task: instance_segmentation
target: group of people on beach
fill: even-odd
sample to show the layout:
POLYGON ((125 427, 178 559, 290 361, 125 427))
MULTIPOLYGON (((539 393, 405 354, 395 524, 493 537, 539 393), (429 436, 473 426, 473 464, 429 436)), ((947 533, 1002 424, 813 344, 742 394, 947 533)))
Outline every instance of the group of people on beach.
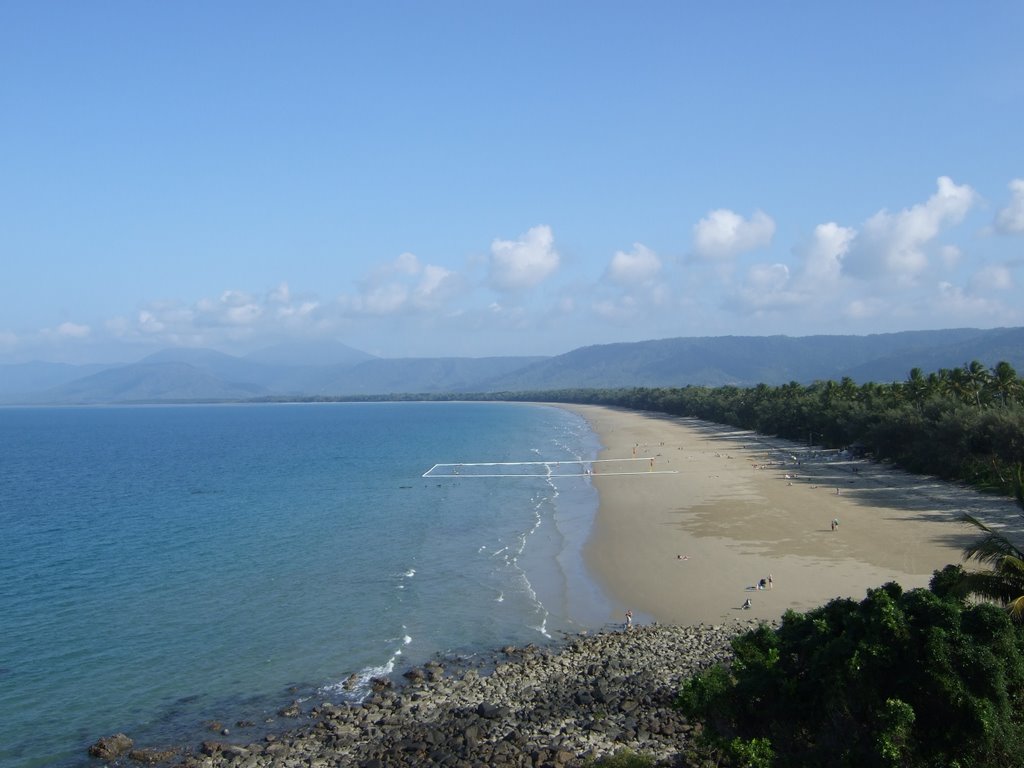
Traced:
MULTIPOLYGON (((770 572, 766 578, 762 578, 752 587, 757 590, 773 589, 774 581, 773 576, 770 572)), ((748 596, 745 600, 741 607, 742 609, 746 610, 752 608, 752 602, 748 596)))

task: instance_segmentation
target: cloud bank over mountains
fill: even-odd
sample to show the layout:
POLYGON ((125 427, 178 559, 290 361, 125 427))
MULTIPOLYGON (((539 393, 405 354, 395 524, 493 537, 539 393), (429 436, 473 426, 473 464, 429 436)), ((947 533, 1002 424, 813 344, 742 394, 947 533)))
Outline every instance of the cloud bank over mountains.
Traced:
POLYGON ((174 345, 244 350, 287 339, 329 338, 343 340, 384 356, 519 354, 555 354, 578 345, 582 333, 591 343, 689 335, 839 333, 865 333, 912 328, 1024 326, 1018 291, 1024 252, 1024 179, 1012 179, 998 201, 988 201, 970 185, 941 175, 931 193, 896 210, 880 208, 860 222, 824 221, 803 232, 772 216, 769 204, 745 214, 723 207, 712 209, 689 226, 680 221, 678 241, 657 250, 640 239, 626 249, 610 246, 599 271, 589 275, 580 264, 602 262, 589 252, 583 260, 574 242, 559 243, 557 225, 535 222, 518 233, 498 233, 475 251, 428 261, 409 251, 381 263, 365 263, 365 270, 354 278, 326 275, 321 285, 292 285, 284 274, 281 283, 254 291, 228 285, 216 296, 149 298, 100 318, 70 318, 43 329, 0 328, 0 359, 67 359, 78 362, 90 355, 109 358, 119 348, 146 351, 174 345), (1003 240, 1013 247, 994 247, 1003 240))

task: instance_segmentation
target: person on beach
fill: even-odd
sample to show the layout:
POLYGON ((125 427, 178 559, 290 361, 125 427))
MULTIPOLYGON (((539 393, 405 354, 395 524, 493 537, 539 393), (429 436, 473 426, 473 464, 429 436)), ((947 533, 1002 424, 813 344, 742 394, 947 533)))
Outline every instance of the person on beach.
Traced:
POLYGON ((768 586, 768 590, 773 588, 773 577, 771 573, 770 573, 767 579, 768 586))
POLYGON ((742 609, 746 610, 751 608, 752 606, 751 600, 748 597, 744 602, 742 606, 742 609))
POLYGON ((766 589, 768 584, 767 579, 763 578, 759 581, 758 585, 758 589, 761 590, 766 589))
POLYGON ((624 629, 627 631, 631 630, 632 626, 632 611, 627 609, 625 613, 625 620, 624 629))
POLYGON ((836 518, 832 520, 832 530, 833 532, 837 530, 839 526, 839 520, 836 518))

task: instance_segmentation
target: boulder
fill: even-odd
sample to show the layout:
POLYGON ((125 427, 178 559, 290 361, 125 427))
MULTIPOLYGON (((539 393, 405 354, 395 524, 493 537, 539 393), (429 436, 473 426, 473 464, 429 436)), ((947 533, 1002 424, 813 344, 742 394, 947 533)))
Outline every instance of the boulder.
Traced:
POLYGON ((118 733, 111 736, 101 738, 88 748, 88 753, 90 756, 105 760, 112 760, 117 758, 129 751, 133 746, 133 740, 123 733, 118 733))

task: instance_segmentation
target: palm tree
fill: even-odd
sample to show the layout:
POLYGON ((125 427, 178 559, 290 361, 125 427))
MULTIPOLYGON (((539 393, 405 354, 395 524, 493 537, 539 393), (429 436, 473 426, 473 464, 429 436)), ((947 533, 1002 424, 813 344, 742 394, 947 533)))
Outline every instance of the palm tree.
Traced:
MULTIPOLYGON (((966 592, 998 601, 1007 606, 1013 618, 1024 621, 1024 551, 1010 540, 1005 534, 996 531, 969 514, 962 513, 960 520, 977 528, 983 534, 975 543, 964 548, 964 558, 993 566, 991 571, 973 572, 967 573, 961 586, 966 592)), ((1024 510, 1024 467, 1018 464, 1015 470, 1014 483, 1017 502, 1024 510)))
POLYGON ((1014 402, 1021 393, 1021 383, 1013 366, 1009 362, 1001 361, 991 370, 988 380, 988 385, 998 396, 1000 403, 1004 406, 1009 402, 1014 402))
POLYGON ((988 370, 981 362, 974 360, 969 363, 964 365, 964 376, 967 391, 972 395, 977 406, 981 407, 981 394, 985 390, 989 380, 990 374, 988 370))
POLYGON ((919 411, 922 410, 924 401, 928 393, 928 385, 926 380, 920 367, 913 367, 910 372, 905 386, 908 395, 907 399, 911 401, 919 411))

